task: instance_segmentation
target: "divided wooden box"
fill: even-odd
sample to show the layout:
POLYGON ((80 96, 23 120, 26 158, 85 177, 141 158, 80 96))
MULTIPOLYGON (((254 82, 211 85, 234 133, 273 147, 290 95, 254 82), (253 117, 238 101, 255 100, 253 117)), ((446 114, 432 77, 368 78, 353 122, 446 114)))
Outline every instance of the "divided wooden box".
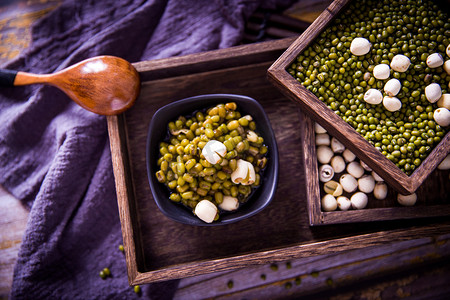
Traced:
POLYGON ((320 34, 345 8, 351 0, 335 0, 311 25, 299 38, 295 40, 268 70, 269 78, 286 96, 300 105, 307 115, 315 120, 343 143, 391 185, 396 190, 404 194, 410 194, 416 191, 450 151, 450 132, 446 135, 416 170, 409 177, 405 173, 367 141, 355 130, 314 95, 288 73, 287 69, 295 60, 320 34))
MULTIPOLYGON (((324 225, 346 223, 371 222, 422 218, 427 217, 450 216, 450 185, 448 184, 450 180, 450 170, 436 170, 431 173, 420 187, 416 191, 418 199, 416 204, 410 207, 402 206, 396 200, 398 192, 388 185, 388 195, 386 199, 380 200, 375 198, 372 193, 367 194, 369 199, 366 209, 356 210, 352 209, 345 211, 338 210, 329 212, 324 211, 321 207, 321 198, 325 195, 323 184, 319 181, 314 128, 314 121, 309 118, 305 118, 302 124, 302 134, 304 149, 304 160, 308 195, 307 196, 308 210, 310 225, 324 225)), ((341 174, 335 174, 333 179, 338 181, 341 174)))
MULTIPOLYGON (((450 220, 441 217, 409 220, 347 224, 311 227, 308 215, 309 200, 318 201, 317 171, 314 166, 315 156, 311 134, 311 120, 302 114, 296 103, 288 99, 267 81, 267 70, 295 39, 286 39, 184 56, 138 63, 134 64, 140 74, 142 82, 141 94, 132 108, 123 114, 107 117, 119 212, 130 284, 141 284, 241 268, 248 266, 289 260, 297 258, 365 247, 450 232, 450 220), (279 150, 280 165, 279 180, 274 200, 266 209, 251 218, 229 225, 213 227, 201 227, 185 225, 170 220, 159 211, 152 197, 147 177, 145 156, 148 125, 155 111, 166 104, 186 97, 212 93, 232 93, 250 96, 260 102, 268 115, 274 130, 279 150), (304 134, 303 128, 309 128, 309 134, 304 134)), ((435 194, 443 191, 429 191, 435 194)))

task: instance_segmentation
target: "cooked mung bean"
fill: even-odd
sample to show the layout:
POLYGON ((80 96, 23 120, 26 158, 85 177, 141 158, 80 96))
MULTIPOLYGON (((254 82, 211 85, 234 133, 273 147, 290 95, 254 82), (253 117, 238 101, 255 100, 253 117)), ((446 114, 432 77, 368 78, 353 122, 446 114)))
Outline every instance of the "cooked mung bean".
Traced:
POLYGON ((155 174, 158 181, 166 185, 170 192, 169 199, 174 202, 179 202, 193 210, 201 200, 209 200, 217 206, 219 214, 223 213, 218 205, 222 203, 224 195, 236 197, 241 205, 246 202, 254 189, 261 184, 261 176, 268 162, 268 149, 263 139, 256 130, 256 123, 250 115, 243 116, 238 110, 237 104, 233 102, 219 104, 205 110, 195 112, 189 116, 181 116, 177 119, 168 123, 168 137, 160 143, 160 156, 157 162, 159 169, 155 174), (254 182, 247 185, 239 184, 231 182, 231 175, 238 167, 237 161, 242 159, 251 163, 255 171, 254 182), (208 150, 208 142, 214 140, 222 142, 226 149, 226 153, 218 159, 217 163, 213 164, 209 162, 202 152, 208 150))

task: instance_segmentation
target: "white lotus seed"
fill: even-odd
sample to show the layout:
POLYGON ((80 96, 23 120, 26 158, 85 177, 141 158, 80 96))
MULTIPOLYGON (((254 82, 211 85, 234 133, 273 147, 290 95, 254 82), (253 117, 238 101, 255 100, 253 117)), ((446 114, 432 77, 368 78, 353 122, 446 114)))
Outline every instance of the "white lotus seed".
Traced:
POLYGON ((324 129, 321 125, 316 122, 314 125, 315 133, 319 134, 321 133, 325 133, 327 132, 326 129, 324 129))
POLYGON ((443 161, 439 164, 437 168, 440 170, 446 170, 450 169, 450 154, 446 156, 443 161))
POLYGON ((345 150, 345 146, 339 140, 334 137, 332 137, 331 142, 331 148, 334 153, 341 153, 345 150))
POLYGON ((427 99, 430 103, 434 103, 438 101, 442 95, 442 93, 440 85, 436 83, 432 83, 425 87, 425 95, 427 99))
POLYGON ((396 96, 399 92, 401 88, 401 84, 399 80, 394 78, 386 82, 384 89, 385 93, 389 96, 396 96))
POLYGON ((372 170, 367 164, 362 161, 360 161, 361 166, 365 169, 363 170, 365 170, 369 172, 373 171, 372 170))
POLYGON ((345 149, 343 153, 342 154, 346 162, 350 162, 354 161, 356 157, 355 154, 348 149, 345 149))
POLYGON ((390 74, 390 69, 389 65, 385 64, 379 64, 374 67, 373 72, 374 77, 377 79, 383 80, 389 78, 390 74))
POLYGON ((360 56, 367 54, 370 50, 371 48, 371 44, 367 39, 359 37, 357 37, 353 39, 350 46, 350 51, 353 55, 360 56))
POLYGON ((213 222, 218 211, 216 205, 215 205, 211 202, 208 200, 201 200, 195 207, 194 211, 195 215, 203 221, 207 223, 209 223, 213 222))
POLYGON ((437 105, 438 107, 442 107, 446 108, 450 110, 450 94, 446 93, 444 94, 442 94, 441 98, 437 101, 437 105))
POLYGON ((351 200, 344 196, 340 196, 336 199, 337 203, 337 204, 340 210, 345 211, 347 211, 351 206, 351 200))
POLYGON ((400 54, 396 54, 392 59, 390 66, 394 71, 400 72, 404 72, 409 68, 410 64, 410 60, 407 56, 400 54))
POLYGON ((329 181, 333 178, 334 174, 334 171, 331 165, 325 164, 321 166, 320 167, 318 171, 319 173, 319 179, 321 182, 325 182, 329 181))
POLYGON ((356 192, 358 193, 353 194, 350 199, 351 203, 353 209, 362 209, 366 207, 368 203, 368 197, 365 193, 361 192, 356 192))
POLYGON ((330 136, 326 133, 316 134, 315 140, 316 146, 319 146, 324 145, 329 146, 330 144, 330 136))
POLYGON ((329 194, 326 194, 321 200, 321 206, 323 210, 329 212, 329 211, 333 211, 337 209, 337 203, 336 199, 333 195, 329 194))
POLYGON ((388 189, 387 185, 383 182, 377 182, 375 185, 373 192, 374 197, 379 200, 382 200, 386 198, 387 197, 388 189))
POLYGON ((383 98, 382 94, 379 90, 375 89, 370 89, 366 91, 363 97, 364 101, 370 104, 376 105, 381 103, 383 98))
POLYGON ((220 208, 226 211, 233 211, 239 208, 239 202, 237 198, 230 196, 225 195, 224 197, 223 195, 223 201, 219 205, 220 208))
POLYGON ((209 163, 214 164, 218 163, 225 156, 227 152, 226 146, 222 143, 219 141, 215 140, 211 140, 206 143, 206 144, 202 150, 202 154, 209 163))
POLYGON ((328 146, 321 146, 317 147, 317 155, 318 161, 322 164, 328 164, 331 160, 334 154, 330 147, 328 146))
POLYGON ((349 174, 356 178, 360 178, 364 173, 364 170, 360 164, 356 161, 353 161, 348 164, 346 169, 349 174))
POLYGON ((443 68, 449 76, 450 74, 450 60, 448 60, 444 62, 443 68))
POLYGON ((344 171, 346 167, 346 164, 342 156, 334 156, 331 160, 331 162, 330 163, 335 173, 340 173, 344 171))
POLYGON ((341 185, 337 182, 333 180, 330 180, 324 184, 324 189, 325 193, 330 194, 336 197, 342 195, 343 191, 343 189, 341 185))
POLYGON ((450 44, 449 44, 446 49, 446 53, 448 57, 449 56, 450 58, 450 44))
POLYGON ((450 113, 449 109, 442 107, 437 109, 436 109, 433 114, 433 117, 436 123, 442 127, 446 127, 450 125, 450 113))
POLYGON ((358 179, 358 187, 360 191, 365 193, 367 194, 373 192, 375 186, 375 182, 374 178, 370 175, 365 175, 358 179))
POLYGON ((240 159, 237 162, 236 169, 231 174, 231 181, 236 184, 249 185, 253 184, 255 182, 256 176, 256 175, 253 164, 247 161, 240 159))
POLYGON ((417 200, 417 196, 414 192, 413 194, 407 195, 398 194, 397 199, 398 203, 404 206, 411 206, 415 205, 415 204, 417 200))
POLYGON ((257 142, 258 138, 258 136, 254 131, 250 130, 247 133, 247 140, 251 142, 257 142))
POLYGON ((348 174, 343 174, 340 178, 339 182, 342 186, 344 190, 345 191, 349 193, 355 192, 358 187, 358 185, 357 181, 352 175, 348 174))
POLYGON ((389 111, 394 112, 400 110, 402 105, 401 101, 398 98, 389 96, 385 96, 383 99, 383 106, 389 111))
POLYGON ((372 171, 371 175, 374 177, 375 181, 379 182, 383 182, 384 180, 383 178, 379 176, 376 172, 372 171))
POLYGON ((436 68, 440 66, 444 63, 443 57, 438 53, 434 53, 430 55, 429 55, 426 60, 426 64, 431 68, 436 68))
POLYGON ((245 115, 241 118, 243 118, 250 122, 254 119, 253 118, 251 115, 245 115))

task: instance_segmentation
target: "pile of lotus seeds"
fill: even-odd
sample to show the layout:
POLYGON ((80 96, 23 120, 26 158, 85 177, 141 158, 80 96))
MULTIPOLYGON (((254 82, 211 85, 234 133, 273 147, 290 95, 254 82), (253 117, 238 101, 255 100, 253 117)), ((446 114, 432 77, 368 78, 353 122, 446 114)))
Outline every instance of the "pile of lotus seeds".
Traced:
MULTIPOLYGON (((315 126, 315 136, 316 152, 319 165, 319 179, 324 195, 321 199, 321 207, 323 211, 333 211, 337 209, 344 211, 351 209, 362 209, 367 207, 369 198, 367 195, 372 193, 375 198, 381 200, 385 199, 388 194, 388 187, 384 180, 374 172, 365 164, 361 161, 337 139, 329 135, 325 129, 316 123, 315 126)), ((398 199, 399 203, 410 206, 415 204, 417 197, 415 193, 407 197, 401 196, 398 199)))
POLYGON ((431 1, 399 1, 385 0, 379 1, 366 0, 362 1, 352 1, 342 14, 335 19, 297 58, 288 68, 288 72, 373 145, 384 155, 409 176, 414 171, 447 133, 450 125, 450 58, 450 23, 448 17, 431 1))
MULTIPOLYGON (((388 186, 381 177, 362 161, 360 160, 336 138, 329 135, 327 131, 319 124, 315 123, 315 141, 317 158, 319 166, 318 173, 322 191, 323 197, 321 197, 321 207, 323 211, 333 211, 338 209, 344 211, 351 209, 363 209, 367 207, 369 200, 369 195, 372 194, 375 199, 380 200, 386 199, 388 195, 388 186)), ((416 204, 417 198, 417 193, 407 195, 397 194, 396 198, 398 203, 403 206, 412 206, 416 204)), ((438 170, 446 170, 450 169, 450 154, 437 167, 438 170)))

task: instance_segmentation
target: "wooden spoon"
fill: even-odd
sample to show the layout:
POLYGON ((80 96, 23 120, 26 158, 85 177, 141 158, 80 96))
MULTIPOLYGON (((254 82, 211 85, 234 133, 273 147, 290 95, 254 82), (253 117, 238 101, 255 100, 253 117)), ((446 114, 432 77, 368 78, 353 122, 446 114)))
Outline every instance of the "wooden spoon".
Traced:
POLYGON ((127 61, 118 57, 110 56, 98 56, 80 62, 67 68, 52 74, 35 74, 18 71, 4 70, 0 69, 0 85, 15 86, 34 84, 46 84, 54 86, 60 89, 64 92, 74 101, 84 108, 95 113, 103 115, 113 115, 121 113, 131 107, 134 103, 140 91, 140 82, 139 75, 135 68, 127 61))

